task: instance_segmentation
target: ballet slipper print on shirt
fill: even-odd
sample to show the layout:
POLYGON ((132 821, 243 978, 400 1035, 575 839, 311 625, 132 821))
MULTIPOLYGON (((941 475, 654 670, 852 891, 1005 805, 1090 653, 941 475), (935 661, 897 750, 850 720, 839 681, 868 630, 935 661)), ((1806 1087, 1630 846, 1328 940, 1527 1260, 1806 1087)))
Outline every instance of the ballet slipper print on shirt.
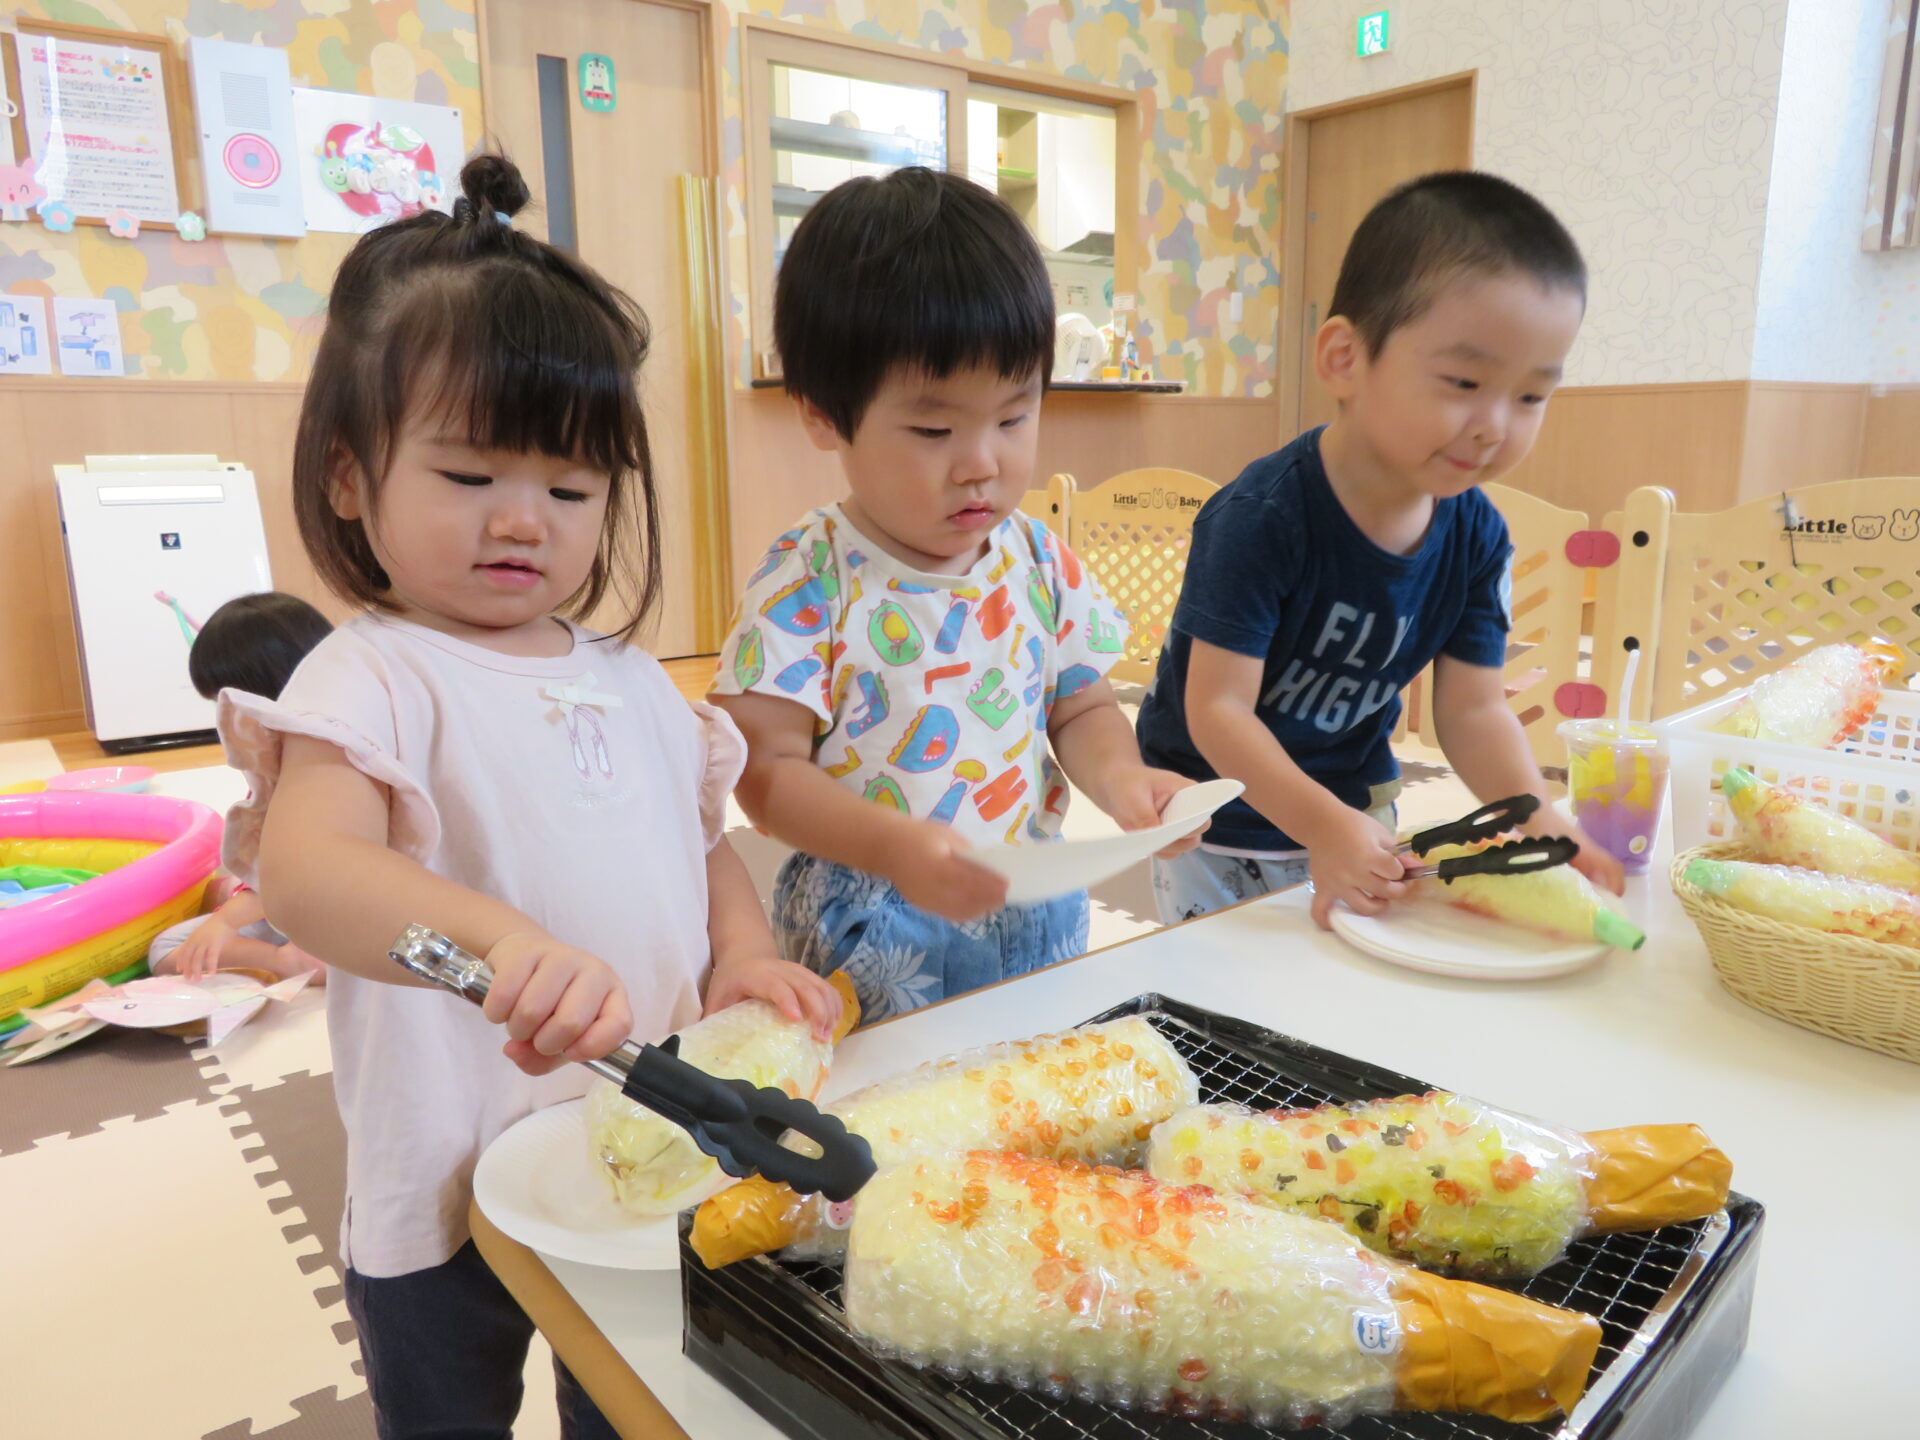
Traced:
POLYGON ((596 710, 618 707, 623 703, 620 696, 594 691, 595 676, 589 672, 576 680, 547 685, 541 693, 556 704, 568 736, 574 767, 582 779, 590 782, 597 778, 610 782, 616 777, 607 743, 604 725, 596 710))

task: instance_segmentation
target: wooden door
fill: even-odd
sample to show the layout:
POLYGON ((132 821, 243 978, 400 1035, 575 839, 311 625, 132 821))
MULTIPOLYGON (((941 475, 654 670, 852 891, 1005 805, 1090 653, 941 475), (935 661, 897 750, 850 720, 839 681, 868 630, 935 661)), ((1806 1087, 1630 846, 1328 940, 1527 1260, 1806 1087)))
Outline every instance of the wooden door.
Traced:
POLYGON ((1290 197, 1301 213, 1289 223, 1289 254, 1301 279, 1297 287, 1289 285, 1290 331, 1296 349, 1297 423, 1286 429, 1286 437, 1334 418, 1335 404, 1314 375, 1313 335, 1328 316, 1336 280, 1349 240, 1369 209, 1396 185, 1425 173, 1471 167, 1472 93, 1471 76, 1413 92, 1373 97, 1366 101, 1296 117, 1288 138, 1305 170, 1304 185, 1290 186, 1290 197))
POLYGON ((701 235, 687 224, 681 177, 712 175, 707 119, 704 11, 645 0, 486 0, 486 122, 489 136, 522 168, 534 200, 516 223, 576 253, 639 302, 652 324, 652 348, 641 377, 661 514, 665 591, 648 648, 664 657, 712 652, 720 639, 709 599, 726 564, 725 536, 706 523, 710 490, 726 483, 702 437, 723 420, 708 417, 710 391, 696 366, 720 344, 715 319, 694 282, 708 263, 701 235), (579 57, 586 52, 612 59, 614 108, 587 109, 581 98, 579 57))

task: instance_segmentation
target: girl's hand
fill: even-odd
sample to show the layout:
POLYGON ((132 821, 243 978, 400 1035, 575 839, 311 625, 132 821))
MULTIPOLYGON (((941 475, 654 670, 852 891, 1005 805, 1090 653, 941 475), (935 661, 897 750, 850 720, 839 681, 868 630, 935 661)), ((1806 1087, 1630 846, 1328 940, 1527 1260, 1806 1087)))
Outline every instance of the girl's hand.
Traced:
POLYGON ((913 827, 911 840, 900 845, 884 874, 912 905, 956 923, 977 919, 1003 908, 1008 887, 1007 878, 967 859, 968 842, 945 825, 922 820, 913 827))
POLYGON ((830 1040, 843 1012, 843 998, 825 979, 803 966, 771 956, 750 956, 730 960, 712 969, 702 1015, 710 1015, 747 999, 761 999, 773 1005, 787 1020, 810 1024, 815 1038, 823 1042, 830 1040))
POLYGON ((510 933, 495 944, 485 958, 494 976, 483 1010, 490 1022, 505 1024, 511 1037, 502 1052, 526 1073, 544 1075, 566 1063, 601 1058, 630 1036, 634 1022, 624 987, 610 967, 595 956, 538 931, 510 933))
POLYGON ((216 912, 208 916, 169 956, 172 968, 183 980, 196 981, 214 973, 233 932, 216 912))
MULTIPOLYGON (((1106 811, 1126 832, 1151 828, 1161 823, 1167 804, 1176 793, 1193 785, 1195 781, 1170 771, 1139 765, 1120 768, 1106 776, 1106 811)), ((1198 831, 1157 851, 1159 858, 1168 859, 1196 848, 1207 826, 1203 825, 1198 831)))

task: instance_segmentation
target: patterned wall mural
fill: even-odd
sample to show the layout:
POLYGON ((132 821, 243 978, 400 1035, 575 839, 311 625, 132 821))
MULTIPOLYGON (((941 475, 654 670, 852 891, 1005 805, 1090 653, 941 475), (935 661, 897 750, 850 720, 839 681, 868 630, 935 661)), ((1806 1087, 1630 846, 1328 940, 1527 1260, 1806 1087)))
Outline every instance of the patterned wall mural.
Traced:
MULTIPOLYGON (((731 350, 745 375, 746 237, 738 14, 749 11, 825 32, 840 32, 1138 91, 1145 170, 1141 178, 1139 335, 1143 361, 1160 377, 1186 381, 1192 394, 1258 396, 1272 393, 1277 332, 1280 120, 1286 75, 1285 0, 1177 0, 1159 6, 1124 0, 789 0, 727 0, 723 90, 727 261, 733 289, 731 350), (1238 287, 1246 296, 1243 321, 1229 322, 1227 296, 1238 287)), ((194 245, 150 227, 129 243, 88 225, 57 235, 32 221, 0 225, 0 291, 111 298, 121 311, 128 373, 163 379, 297 381, 305 374, 330 278, 351 237, 316 234, 295 242, 219 237, 194 245)), ((295 83, 462 107, 469 145, 482 133, 474 0, 38 0, 16 10, 23 17, 184 37, 188 34, 286 47, 295 83)))
MULTIPOLYGON (((831 35, 836 32, 1137 91, 1144 171, 1140 184, 1138 334, 1143 363, 1159 378, 1185 381, 1191 394, 1260 397, 1274 393, 1279 301, 1280 163, 1287 64, 1287 0, 964 0, 727 0, 729 21, 746 14, 778 19, 831 35), (1243 321, 1230 322, 1227 297, 1237 288, 1245 295, 1243 321)), ((743 141, 740 27, 728 24, 723 177, 733 325, 729 346, 747 375, 745 276, 749 273, 743 141)))
MULTIPOLYGON (((156 379, 298 381, 305 376, 332 274, 352 241, 350 236, 317 233, 296 241, 214 236, 200 243, 184 243, 171 230, 147 227, 132 241, 113 238, 102 227, 82 225, 60 235, 31 220, 0 225, 0 290, 47 296, 97 296, 114 301, 120 312, 127 373, 156 379)), ((187 35, 283 47, 289 53, 293 83, 461 107, 468 145, 479 140, 480 100, 474 0, 73 0, 39 0, 10 8, 16 17, 172 36, 183 55, 187 35)))

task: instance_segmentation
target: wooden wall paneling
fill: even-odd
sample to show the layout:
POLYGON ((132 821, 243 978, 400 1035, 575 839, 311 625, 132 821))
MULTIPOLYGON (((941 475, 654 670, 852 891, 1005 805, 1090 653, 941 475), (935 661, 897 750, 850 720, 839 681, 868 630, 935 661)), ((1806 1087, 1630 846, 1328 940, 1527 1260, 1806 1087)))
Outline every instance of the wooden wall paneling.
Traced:
MULTIPOLYGON (((77 724, 78 703, 67 679, 76 674, 70 625, 60 623, 65 609, 65 573, 53 511, 51 473, 42 482, 24 445, 15 444, 0 468, 0 611, 10 618, 0 629, 0 740, 30 737, 77 724)), ((0 392, 0 425, 17 438, 27 434, 30 407, 18 392, 0 392)))
MULTIPOLYGON (((1233 480, 1249 462, 1274 450, 1276 398, 1214 398, 1057 391, 1046 396, 1034 482, 1037 489, 1056 473, 1072 474, 1083 488, 1096 485, 1114 475, 1146 465, 1190 470, 1222 485, 1233 480)), ((731 510, 736 576, 748 575, 770 542, 810 509, 840 499, 845 488, 836 458, 811 446, 785 393, 774 389, 734 390, 731 510)))
POLYGON ((1632 490, 1650 484, 1673 490, 1682 509, 1700 511, 1727 508, 1738 501, 1746 418, 1746 381, 1641 386, 1566 387, 1555 394, 1533 452, 1501 482, 1568 508, 1598 515, 1622 507, 1632 490))
POLYGON ((734 389, 731 398, 732 430, 730 438, 730 513, 733 547, 733 573, 742 587, 772 540, 812 509, 841 498, 844 489, 839 464, 833 454, 816 449, 807 436, 791 401, 780 389, 734 389))
POLYGON ((1885 389, 1866 400, 1860 458, 1854 473, 1859 476, 1920 475, 1920 385, 1885 389))
POLYGON ((308 559, 299 537, 292 499, 292 464, 302 391, 297 385, 237 389, 230 397, 234 440, 233 451, 220 456, 246 465, 255 476, 275 588, 301 597, 318 607, 338 624, 352 610, 328 592, 308 559))
MULTIPOLYGON (((1744 500, 1869 473, 1859 470, 1868 397, 1865 386, 1755 381, 1749 388, 1738 499, 1744 500)), ((1683 506, 1693 508, 1682 494, 1683 506)))

